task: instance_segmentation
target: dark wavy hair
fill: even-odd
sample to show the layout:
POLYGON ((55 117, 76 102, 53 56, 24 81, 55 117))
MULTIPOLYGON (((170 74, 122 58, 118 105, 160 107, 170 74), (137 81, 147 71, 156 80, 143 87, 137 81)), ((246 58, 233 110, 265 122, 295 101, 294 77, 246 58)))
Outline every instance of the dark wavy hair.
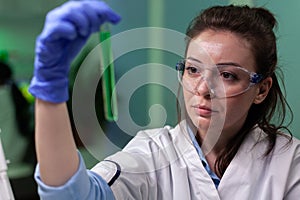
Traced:
POLYGON ((250 109, 246 120, 242 128, 229 142, 225 148, 218 156, 214 166, 217 174, 221 177, 231 161, 236 154, 243 141, 249 132, 257 125, 267 134, 268 146, 264 155, 266 156, 271 153, 275 145, 278 134, 287 136, 291 141, 292 136, 287 127, 292 121, 293 117, 292 111, 285 98, 285 96, 280 87, 279 81, 284 85, 280 75, 283 73, 277 74, 280 70, 277 65, 278 60, 277 53, 276 37, 273 30, 276 26, 277 22, 273 14, 265 8, 251 8, 247 6, 236 6, 231 5, 227 6, 217 6, 206 9, 193 19, 189 25, 186 32, 187 48, 191 40, 196 37, 204 31, 208 30, 221 31, 228 31, 235 34, 249 43, 252 52, 254 56, 257 72, 262 74, 266 77, 272 77, 273 83, 268 95, 262 103, 258 104, 253 104, 250 109), (288 125, 284 125, 286 113, 289 111, 291 117, 288 125), (281 132, 282 128, 287 130, 291 135, 286 135, 281 132), (270 122, 276 118, 276 125, 270 122))

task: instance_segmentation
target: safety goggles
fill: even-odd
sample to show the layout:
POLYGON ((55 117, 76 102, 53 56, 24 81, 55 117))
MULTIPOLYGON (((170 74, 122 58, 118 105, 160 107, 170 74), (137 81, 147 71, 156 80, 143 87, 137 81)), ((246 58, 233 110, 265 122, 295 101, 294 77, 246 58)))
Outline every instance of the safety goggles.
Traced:
POLYGON ((254 72, 250 72, 246 69, 229 63, 230 64, 210 65, 204 64, 193 58, 188 58, 181 61, 177 63, 176 68, 178 72, 178 78, 180 83, 184 89, 194 94, 198 92, 200 86, 204 83, 206 84, 210 93, 213 97, 222 98, 226 98, 235 96, 243 93, 250 89, 253 86, 259 83, 263 78, 263 76, 254 72))

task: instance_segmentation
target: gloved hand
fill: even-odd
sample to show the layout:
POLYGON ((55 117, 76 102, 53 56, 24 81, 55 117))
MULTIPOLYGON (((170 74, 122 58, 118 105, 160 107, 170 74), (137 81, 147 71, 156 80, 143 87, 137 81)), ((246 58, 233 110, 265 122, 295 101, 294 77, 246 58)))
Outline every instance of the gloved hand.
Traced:
POLYGON ((47 14, 46 19, 42 33, 38 37, 36 41, 34 69, 34 74, 28 91, 34 96, 45 101, 56 103, 67 101, 69 97, 68 92, 68 74, 71 62, 79 52, 87 40, 91 33, 98 31, 101 24, 105 22, 109 22, 114 24, 120 21, 120 16, 115 13, 108 5, 103 2, 94 0, 87 1, 70 1, 51 11, 47 14))

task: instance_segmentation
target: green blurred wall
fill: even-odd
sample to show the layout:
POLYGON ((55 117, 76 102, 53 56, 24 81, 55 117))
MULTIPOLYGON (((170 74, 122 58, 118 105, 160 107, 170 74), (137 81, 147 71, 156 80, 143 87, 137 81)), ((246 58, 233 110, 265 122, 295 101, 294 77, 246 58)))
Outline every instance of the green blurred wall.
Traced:
MULTIPOLYGON (((35 39, 42 29, 44 18, 47 11, 65 1, 62 0, 17 0, 13 1, 7 0, 0 0, 0 50, 8 50, 11 56, 10 61, 14 68, 16 77, 21 80, 29 80, 32 75, 35 39)), ((111 27, 114 34, 133 28, 151 26, 158 26, 173 29, 184 33, 188 22, 201 10, 210 6, 218 4, 224 5, 229 3, 229 1, 221 0, 216 1, 210 0, 189 0, 185 1, 179 0, 149 0, 145 1, 135 0, 109 0, 108 2, 123 18, 122 22, 117 26, 111 27)), ((300 67, 298 67, 298 52, 300 30, 298 21, 299 17, 300 1, 296 0, 282 1, 241 1, 231 1, 232 2, 246 2, 258 6, 265 6, 275 13, 279 23, 279 28, 277 32, 280 64, 285 75, 285 80, 287 92, 287 98, 294 113, 294 120, 290 128, 295 136, 300 137, 300 91, 297 86, 300 72, 300 67)), ((165 92, 156 86, 149 86, 136 92, 133 102, 132 111, 136 117, 134 117, 138 124, 147 124, 148 118, 148 110, 142 108, 145 104, 149 107, 154 100, 158 100, 167 109, 168 115, 167 123, 172 125, 176 122, 175 101, 170 103, 169 99, 174 97, 169 92, 165 92)), ((116 73, 117 79, 136 65, 151 61, 167 63, 170 65, 176 61, 173 55, 165 54, 159 57, 158 53, 150 50, 145 50, 131 53, 125 57, 118 60, 116 73)), ((162 74, 161 78, 165 78, 162 74)))
POLYGON ((267 6, 269 9, 275 13, 278 20, 278 28, 277 35, 278 39, 279 61, 279 65, 284 73, 284 79, 286 88, 287 98, 288 102, 289 102, 294 114, 294 119, 291 128, 292 132, 296 137, 300 138, 300 97, 299 80, 300 69, 299 62, 298 58, 300 57, 299 50, 300 38, 299 40, 300 32, 300 26, 299 19, 300 15, 299 11, 300 7, 300 1, 296 0, 290 0, 288 1, 274 1, 268 3, 267 6))
POLYGON ((10 60, 11 65, 14 69, 15 75, 17 79, 28 80, 32 75, 33 64, 34 54, 34 50, 35 38, 41 31, 45 15, 48 10, 55 7, 65 1, 62 0, 30 0, 26 1, 18 0, 10 1, 12 0, 0 0, 0 51, 4 50, 9 52, 10 60))

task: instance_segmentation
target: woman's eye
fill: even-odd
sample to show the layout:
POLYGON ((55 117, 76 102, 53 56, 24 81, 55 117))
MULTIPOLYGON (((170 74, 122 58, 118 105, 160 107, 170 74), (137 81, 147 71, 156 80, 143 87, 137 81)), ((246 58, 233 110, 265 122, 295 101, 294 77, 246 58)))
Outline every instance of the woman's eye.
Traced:
POLYGON ((190 66, 191 67, 186 67, 186 71, 187 70, 189 74, 195 74, 199 73, 199 72, 198 68, 190 66))
POLYGON ((229 72, 221 72, 220 74, 223 79, 228 80, 236 80, 237 78, 235 75, 229 72))

